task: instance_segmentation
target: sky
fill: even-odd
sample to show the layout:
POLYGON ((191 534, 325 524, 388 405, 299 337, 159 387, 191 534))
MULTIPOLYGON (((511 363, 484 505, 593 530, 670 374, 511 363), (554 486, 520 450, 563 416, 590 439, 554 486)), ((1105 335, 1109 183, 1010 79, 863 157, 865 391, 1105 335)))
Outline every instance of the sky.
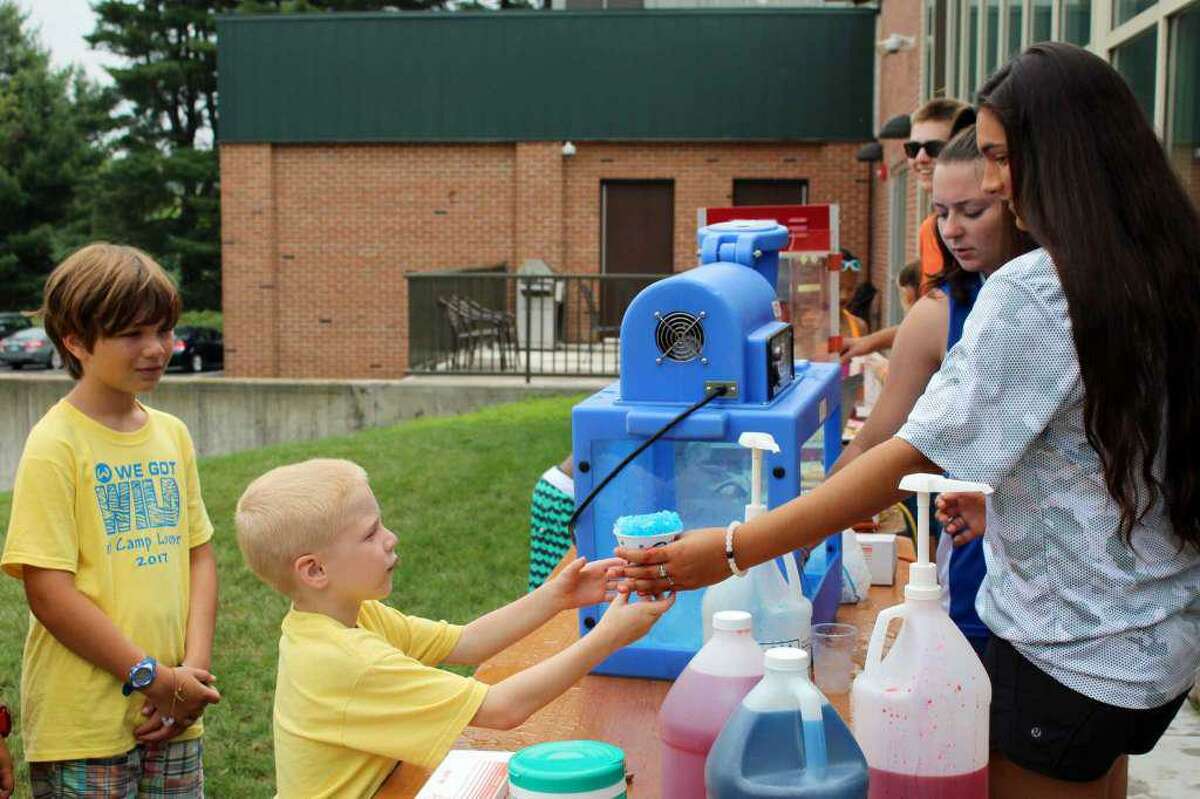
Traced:
POLYGON ((120 59, 108 53, 91 49, 83 37, 93 31, 95 20, 88 0, 16 0, 18 6, 28 13, 30 26, 39 30, 40 40, 50 50, 55 66, 66 66, 72 63, 82 66, 93 80, 105 83, 112 83, 103 67, 120 63, 120 59))

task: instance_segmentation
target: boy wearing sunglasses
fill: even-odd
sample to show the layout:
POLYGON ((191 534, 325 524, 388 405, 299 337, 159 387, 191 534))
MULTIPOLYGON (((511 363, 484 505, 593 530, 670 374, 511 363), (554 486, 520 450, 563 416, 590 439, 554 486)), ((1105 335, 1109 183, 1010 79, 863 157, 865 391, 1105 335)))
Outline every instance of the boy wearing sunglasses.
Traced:
MULTIPOLYGON (((910 172, 915 176, 918 185, 928 198, 932 190, 932 174, 938 154, 955 132, 975 121, 970 106, 957 100, 945 98, 936 98, 924 104, 911 115, 910 139, 903 144, 910 172)), ((944 266, 936 232, 936 215, 930 213, 919 228, 920 294, 932 283, 931 279, 941 274, 944 266)), ((845 339, 840 354, 843 364, 852 358, 892 348, 898 326, 890 326, 861 337, 845 339)))
MULTIPOLYGON (((910 170, 915 177, 918 185, 928 198, 932 190, 932 179, 935 162, 942 149, 958 127, 956 122, 963 111, 970 107, 959 101, 946 98, 937 98, 924 104, 912 114, 910 138, 903 146, 910 170)), ((919 250, 923 285, 943 271, 944 265, 940 249, 937 242, 936 215, 930 213, 920 227, 919 240, 919 250)))

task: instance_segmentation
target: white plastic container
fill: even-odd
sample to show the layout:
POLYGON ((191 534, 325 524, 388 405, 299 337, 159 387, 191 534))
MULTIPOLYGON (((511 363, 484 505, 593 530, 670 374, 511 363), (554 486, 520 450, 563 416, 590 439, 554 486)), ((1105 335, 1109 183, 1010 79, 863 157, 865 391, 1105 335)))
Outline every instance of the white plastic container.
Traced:
POLYGON ((869 589, 874 582, 871 568, 857 535, 851 528, 842 532, 842 559, 843 579, 841 603, 857 603, 868 599, 869 589))
POLYGON ((849 730, 821 692, 808 680, 809 657, 802 649, 778 648, 765 652, 765 677, 746 697, 725 726, 711 750, 706 766, 706 786, 709 799, 862 799, 867 796, 868 768, 861 750, 849 730))
POLYGON ((897 554, 896 533, 862 533, 855 536, 868 565, 872 585, 879 585, 890 586, 894 584, 897 561, 897 554))
MULTIPOLYGON (((754 638, 763 649, 787 646, 809 649, 812 612, 811 602, 803 595, 801 577, 793 556, 789 554, 782 559, 788 575, 786 580, 773 560, 752 567, 743 577, 733 576, 706 589, 702 601, 703 640, 707 642, 713 636, 712 618, 715 613, 726 610, 740 610, 750 613, 754 621, 754 638)), ((779 447, 771 436, 765 433, 743 433, 738 443, 752 450, 752 502, 745 506, 744 520, 748 522, 766 512, 762 489, 762 459, 764 451, 779 452, 779 447)))
POLYGON ((710 749, 728 718, 746 695, 763 677, 764 655, 751 636, 751 617, 742 611, 724 611, 714 617, 715 634, 689 663, 666 696, 658 716, 659 737, 662 743, 661 796, 673 799, 705 799, 705 762, 710 749))
POLYGON ((908 475, 899 487, 919 493, 918 538, 918 562, 912 566, 903 604, 883 610, 877 617, 864 667, 852 686, 851 705, 855 734, 870 767, 870 797, 964 799, 987 799, 988 787, 990 681, 975 651, 941 605, 935 564, 929 562, 929 492, 934 491, 970 491, 991 493, 990 487, 928 475, 908 475), (890 622, 901 619, 900 631, 885 657, 882 651, 890 622))

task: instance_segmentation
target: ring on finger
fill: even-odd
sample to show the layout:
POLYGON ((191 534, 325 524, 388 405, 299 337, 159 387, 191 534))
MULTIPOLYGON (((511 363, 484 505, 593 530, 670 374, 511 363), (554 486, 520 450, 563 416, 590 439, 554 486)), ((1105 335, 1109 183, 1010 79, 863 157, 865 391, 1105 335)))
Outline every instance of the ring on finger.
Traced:
POLYGON ((670 579, 667 573, 666 568, 666 564, 661 564, 661 562, 658 566, 658 574, 661 579, 670 579))
POLYGON ((168 727, 173 726, 176 722, 175 718, 171 716, 163 716, 161 719, 162 725, 168 727))

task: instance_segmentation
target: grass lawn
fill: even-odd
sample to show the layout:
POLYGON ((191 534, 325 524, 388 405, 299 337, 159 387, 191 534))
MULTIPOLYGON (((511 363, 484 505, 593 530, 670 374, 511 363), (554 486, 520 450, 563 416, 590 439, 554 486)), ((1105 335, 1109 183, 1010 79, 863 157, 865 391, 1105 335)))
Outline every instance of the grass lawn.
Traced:
MULTIPOLYGON (((579 398, 552 398, 499 406, 460 417, 423 419, 347 437, 278 446, 200 461, 200 472, 206 505, 216 529, 214 538, 221 584, 213 667, 223 699, 205 715, 207 795, 214 797, 272 797, 274 782, 270 720, 280 620, 286 611, 286 601, 261 584, 243 565, 232 530, 233 506, 249 481, 271 467, 315 456, 344 457, 360 463, 368 472, 386 523, 399 537, 400 564, 394 574, 394 590, 387 602, 408 613, 463 622, 521 595, 526 583, 529 501, 534 482, 549 465, 559 462, 570 447, 570 409, 579 398)), ((16 711, 22 650, 29 616, 19 582, 0 575, 0 698, 16 711)), ((0 536, 7 528, 11 495, 0 493, 0 536)), ((18 765, 18 796, 28 796, 24 766, 18 765)), ((8 739, 15 759, 21 761, 20 734, 8 739)))

